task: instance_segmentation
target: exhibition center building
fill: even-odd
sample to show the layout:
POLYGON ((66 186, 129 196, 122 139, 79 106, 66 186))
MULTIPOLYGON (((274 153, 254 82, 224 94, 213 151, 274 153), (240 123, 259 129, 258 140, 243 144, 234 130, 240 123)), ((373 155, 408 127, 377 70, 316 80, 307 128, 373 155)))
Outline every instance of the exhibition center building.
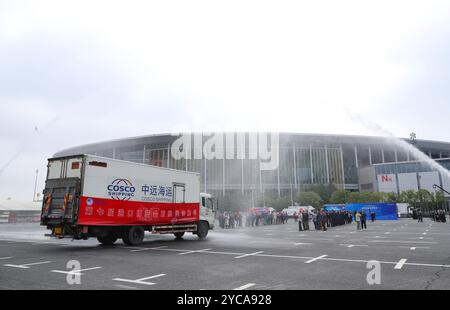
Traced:
MULTIPOLYGON (((78 146, 58 152, 55 156, 62 156, 80 154, 89 154, 182 170, 200 172, 202 190, 217 196, 251 195, 256 198, 264 193, 275 196, 285 196, 301 190, 306 190, 314 184, 333 184, 338 188, 353 191, 391 191, 398 192, 405 189, 431 188, 433 182, 445 187, 450 186, 442 175, 422 162, 418 162, 414 152, 404 148, 398 139, 381 137, 318 134, 276 133, 220 133, 162 134, 122 139, 78 146), (386 180, 390 180, 389 185, 384 184, 386 180)), ((442 163, 446 167, 450 167, 450 143, 417 139, 412 142, 415 147, 432 159, 442 163)))

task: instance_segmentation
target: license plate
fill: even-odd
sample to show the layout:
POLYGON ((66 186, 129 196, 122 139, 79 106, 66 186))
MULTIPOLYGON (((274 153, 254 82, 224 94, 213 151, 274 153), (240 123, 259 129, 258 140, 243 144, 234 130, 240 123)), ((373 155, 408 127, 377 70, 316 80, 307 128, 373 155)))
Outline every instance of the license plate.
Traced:
POLYGON ((55 235, 61 235, 62 233, 62 228, 60 227, 55 227, 53 230, 53 231, 55 235))

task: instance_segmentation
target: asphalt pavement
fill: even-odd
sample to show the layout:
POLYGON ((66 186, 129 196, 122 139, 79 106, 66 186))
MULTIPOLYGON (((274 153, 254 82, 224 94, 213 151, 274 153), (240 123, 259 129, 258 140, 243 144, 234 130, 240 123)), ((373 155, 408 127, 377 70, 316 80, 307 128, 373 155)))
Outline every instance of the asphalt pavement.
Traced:
POLYGON ((46 230, 38 224, 0 224, 0 289, 120 289, 135 290, 139 289, 238 290, 341 289, 353 290, 376 289, 450 289, 450 223, 435 223, 427 218, 422 224, 410 219, 369 222, 367 231, 357 231, 355 224, 331 228, 327 231, 298 231, 297 223, 292 220, 285 224, 211 231, 205 240, 200 240, 194 235, 188 234, 181 240, 177 240, 171 235, 147 235, 144 243, 137 247, 129 247, 119 241, 113 246, 102 246, 94 239, 74 241, 67 239, 58 240, 45 237, 46 230))

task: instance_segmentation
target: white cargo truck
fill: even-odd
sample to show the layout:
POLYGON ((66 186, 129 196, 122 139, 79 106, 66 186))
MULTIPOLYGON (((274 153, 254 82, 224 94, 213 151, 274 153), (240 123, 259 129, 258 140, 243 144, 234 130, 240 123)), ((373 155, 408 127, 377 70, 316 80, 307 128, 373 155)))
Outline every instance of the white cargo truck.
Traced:
POLYGON ((206 237, 209 230, 214 228, 215 212, 217 208, 217 201, 208 194, 200 192, 200 175, 196 173, 89 155, 78 155, 49 159, 41 216, 41 224, 51 230, 50 236, 61 238, 68 237, 76 239, 85 239, 95 236, 101 244, 110 245, 120 238, 128 245, 137 245, 143 241, 145 231, 157 234, 173 234, 179 239, 187 232, 192 232, 202 239, 206 237))

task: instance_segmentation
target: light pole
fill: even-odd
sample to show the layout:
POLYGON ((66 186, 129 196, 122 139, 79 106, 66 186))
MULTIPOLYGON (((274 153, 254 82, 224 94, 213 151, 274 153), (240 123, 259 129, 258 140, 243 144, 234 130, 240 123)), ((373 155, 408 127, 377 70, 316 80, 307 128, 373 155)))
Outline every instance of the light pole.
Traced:
POLYGON ((36 173, 35 182, 34 188, 33 201, 34 202, 36 201, 36 197, 37 183, 38 176, 39 170, 37 169, 36 168, 35 173, 36 173))

